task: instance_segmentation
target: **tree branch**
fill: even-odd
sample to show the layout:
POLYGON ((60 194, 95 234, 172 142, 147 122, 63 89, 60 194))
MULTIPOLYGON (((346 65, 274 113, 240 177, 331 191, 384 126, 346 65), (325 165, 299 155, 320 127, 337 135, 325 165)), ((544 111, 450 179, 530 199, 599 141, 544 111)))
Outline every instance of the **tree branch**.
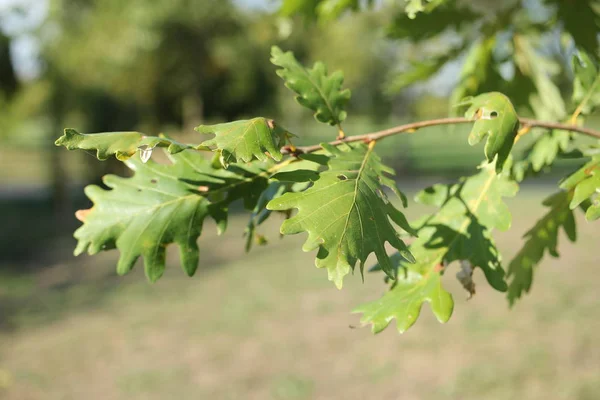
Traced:
MULTIPOLYGON (((376 141, 384 138, 390 136, 403 133, 412 133, 419 129, 432 126, 449 125, 469 123, 475 122, 464 117, 453 117, 451 118, 445 118, 422 121, 401 125, 387 129, 366 134, 348 136, 342 140, 336 140, 328 143, 332 145, 340 145, 338 144, 360 141, 367 142, 376 141)), ((519 118, 522 127, 553 129, 557 129, 576 132, 600 139, 600 131, 574 125, 554 122, 547 122, 524 118, 519 118)), ((313 145, 311 146, 302 146, 294 148, 296 153, 310 153, 321 149, 321 145, 313 145)), ((282 153, 292 153, 289 148, 283 148, 282 153)))

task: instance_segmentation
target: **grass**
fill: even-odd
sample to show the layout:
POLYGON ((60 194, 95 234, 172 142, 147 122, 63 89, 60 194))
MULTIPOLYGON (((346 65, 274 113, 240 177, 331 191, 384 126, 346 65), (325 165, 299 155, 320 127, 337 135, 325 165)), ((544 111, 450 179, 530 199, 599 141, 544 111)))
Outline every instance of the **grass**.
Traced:
MULTIPOLYGON (((503 295, 493 291, 477 276, 478 294, 469 302, 450 271, 444 278, 456 300, 454 316, 446 326, 438 324, 426 305, 417 324, 401 337, 392 327, 374 337, 367 328, 357 329, 359 316, 348 313, 356 304, 376 298, 384 291, 381 276, 368 274, 364 285, 358 276, 350 277, 341 292, 326 280, 326 273, 313 267, 313 255, 300 252, 303 235, 277 240, 275 220, 265 228, 272 242, 244 256, 242 230, 245 218, 235 217, 224 240, 215 236, 213 227, 206 227, 202 244, 201 267, 195 279, 185 278, 177 266, 176 251, 170 253, 170 265, 165 277, 154 286, 145 282, 140 264, 130 276, 119 278, 114 275, 115 253, 64 260, 25 277, 7 275, 0 278, 0 307, 5 307, 0 338, 0 398, 9 400, 118 399, 384 399, 596 399, 600 390, 600 299, 597 294, 598 258, 594 252, 598 239, 594 225, 580 221, 578 245, 560 239, 561 260, 545 259, 531 293, 509 311, 503 295)), ((526 190, 523 196, 510 202, 514 219, 512 231, 496 235, 501 248, 509 255, 517 252, 521 236, 543 211, 536 206, 546 192, 526 190)), ((408 213, 414 216, 420 209, 413 206, 408 213)))

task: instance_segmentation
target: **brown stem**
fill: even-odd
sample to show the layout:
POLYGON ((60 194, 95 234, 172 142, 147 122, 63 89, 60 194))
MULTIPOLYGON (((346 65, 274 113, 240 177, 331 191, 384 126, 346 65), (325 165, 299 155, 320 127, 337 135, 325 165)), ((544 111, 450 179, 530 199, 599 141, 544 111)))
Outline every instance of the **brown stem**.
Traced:
MULTIPOLYGON (((402 133, 411 133, 419 129, 432 126, 472 123, 475 121, 462 117, 454 117, 450 118, 445 118, 416 122, 402 125, 379 131, 361 135, 348 136, 342 140, 336 140, 328 143, 332 145, 340 145, 338 144, 360 141, 367 142, 376 141, 386 137, 402 133)), ((519 118, 521 125, 532 128, 558 129, 576 132, 600 139, 600 131, 574 125, 554 122, 547 122, 524 118, 519 118)), ((321 145, 311 145, 313 146, 296 147, 297 153, 309 153, 322 149, 321 145)), ((282 152, 289 153, 286 149, 282 149, 282 152)))

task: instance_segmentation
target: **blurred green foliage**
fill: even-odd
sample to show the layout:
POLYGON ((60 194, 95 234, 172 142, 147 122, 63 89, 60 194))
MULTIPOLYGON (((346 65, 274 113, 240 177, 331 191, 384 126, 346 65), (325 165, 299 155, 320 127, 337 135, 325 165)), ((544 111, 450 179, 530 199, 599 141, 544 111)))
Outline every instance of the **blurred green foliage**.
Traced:
MULTIPOLYGON (((434 118, 461 111, 452 107, 459 99, 485 91, 501 91, 510 97, 520 114, 551 120, 564 120, 575 107, 564 100, 572 89, 571 57, 577 47, 596 55, 599 9, 596 1, 583 1, 571 10, 558 0, 505 1, 473 0, 390 2, 343 0, 283 0, 277 8, 265 0, 262 8, 250 6, 258 2, 223 0, 134 0, 125 2, 118 0, 17 0, 13 8, 0 8, 0 137, 3 161, 22 163, 9 172, 0 172, 0 180, 21 184, 51 183, 55 193, 64 192, 67 181, 96 180, 107 172, 122 172, 120 165, 110 162, 95 164, 91 156, 57 153, 52 143, 65 126, 88 132, 135 130, 156 136, 160 132, 177 136, 194 135, 193 126, 263 115, 275 119, 294 132, 300 132, 299 145, 330 137, 330 132, 311 121, 310 112, 292 106, 293 99, 280 83, 268 58, 272 44, 293 52, 304 65, 322 59, 332 71, 344 69, 346 87, 352 88, 352 99, 348 104, 347 134, 365 133, 411 119, 434 118), (29 63, 35 64, 34 73, 24 74, 18 53, 24 38, 35 44, 29 63), (25 147, 29 153, 22 162, 16 155, 25 147), (406 13, 406 6, 418 14, 414 18, 406 13)), ((431 129, 427 135, 392 139, 384 154, 388 162, 406 171, 451 175, 478 162, 477 152, 453 140, 442 151, 428 145, 456 134, 446 129, 431 129)), ((518 150, 532 159, 519 167, 526 172, 545 170, 571 139, 551 134, 537 150, 523 139, 518 150)), ((56 199, 64 203, 65 193, 56 199)))

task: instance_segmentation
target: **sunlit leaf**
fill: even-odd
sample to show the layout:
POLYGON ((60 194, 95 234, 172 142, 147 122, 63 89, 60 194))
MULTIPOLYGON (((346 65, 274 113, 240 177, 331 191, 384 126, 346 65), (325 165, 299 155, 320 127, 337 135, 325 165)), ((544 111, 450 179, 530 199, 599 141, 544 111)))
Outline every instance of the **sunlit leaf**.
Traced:
POLYGON ((569 191, 573 191, 573 195, 569 207, 572 210, 579 206, 585 201, 589 201, 586 211, 586 218, 591 221, 600 218, 600 155, 596 155, 587 163, 561 183, 561 188, 569 191))
MULTIPOLYGON (((364 323, 373 324, 373 330, 377 332, 383 329, 396 317, 400 333, 409 328, 416 320, 423 302, 430 302, 433 312, 441 322, 446 322, 450 317, 453 306, 452 298, 441 286, 439 276, 455 261, 467 261, 473 266, 482 270, 491 286, 500 291, 505 291, 507 287, 499 253, 490 235, 490 230, 494 228, 504 230, 509 229, 511 222, 511 215, 502 198, 514 196, 518 189, 517 184, 509 179, 506 173, 497 175, 493 164, 483 165, 481 172, 452 185, 435 185, 421 192, 416 196, 416 200, 422 203, 439 207, 438 211, 423 221, 418 229, 418 238, 411 243, 409 248, 417 262, 413 264, 407 264, 398 257, 394 259, 398 268, 397 278, 388 294, 376 301, 360 307, 355 311, 366 313, 360 320, 364 323)), ((377 265, 374 270, 381 269, 377 265)))
POLYGON ((327 70, 324 64, 320 62, 315 63, 312 69, 307 69, 298 62, 292 52, 284 52, 274 45, 271 52, 271 63, 282 68, 276 72, 285 82, 286 86, 297 94, 296 99, 298 103, 314 111, 315 117, 318 121, 332 125, 339 125, 346 117, 345 107, 351 95, 350 89, 342 89, 344 77, 342 71, 337 71, 330 75, 327 74, 327 70))
POLYGON ((425 276, 408 269, 407 274, 399 279, 393 289, 389 291, 379 300, 361 305, 352 311, 356 313, 362 313, 361 324, 372 324, 372 331, 378 333, 385 329, 395 317, 398 331, 403 333, 414 324, 420 314, 421 307, 424 302, 429 302, 436 318, 443 323, 447 322, 451 317, 454 305, 452 297, 441 285, 441 278, 439 270, 431 270, 425 276))
POLYGON ((110 189, 106 190, 94 185, 86 187, 86 194, 94 204, 90 210, 80 210, 77 215, 84 223, 75 233, 78 243, 75 254, 80 254, 86 251, 90 254, 115 248, 121 252, 116 271, 123 275, 132 269, 138 257, 143 256, 145 272, 149 280, 154 282, 162 276, 165 268, 166 246, 172 242, 179 246, 181 263, 187 275, 193 275, 199 263, 199 253, 196 241, 200 235, 205 218, 211 216, 217 223, 220 231, 225 230, 227 219, 227 204, 242 198, 247 208, 253 208, 261 192, 265 189, 267 180, 261 169, 252 167, 248 169, 238 167, 233 170, 213 169, 208 162, 198 154, 185 152, 172 156, 174 164, 162 165, 151 160, 144 164, 137 158, 130 159, 125 164, 135 172, 132 178, 123 178, 108 174, 103 181, 110 189))
POLYGON ((285 210, 297 208, 299 213, 282 224, 281 231, 284 235, 308 232, 308 238, 303 247, 304 252, 318 249, 316 267, 328 269, 329 278, 341 289, 343 279, 354 267, 359 260, 361 271, 368 256, 374 251, 384 271, 392 276, 394 269, 384 247, 386 241, 399 250, 403 257, 411 261, 414 259, 392 224, 392 221, 405 231, 412 232, 403 214, 392 205, 383 191, 385 186, 399 193, 393 180, 386 175, 394 172, 390 168, 383 165, 371 146, 362 144, 343 145, 338 148, 326 144, 322 146, 331 156, 327 170, 321 173, 319 178, 312 187, 301 193, 288 193, 270 202, 266 208, 273 210, 285 210))
POLYGON ((143 153, 146 157, 155 147, 161 147, 166 148, 169 153, 174 154, 187 149, 200 149, 204 147, 199 145, 194 146, 180 143, 165 137, 161 137, 147 136, 138 132, 113 132, 89 134, 82 134, 73 129, 65 129, 64 135, 57 139, 55 143, 58 146, 63 146, 70 150, 95 150, 97 158, 104 161, 114 154, 121 161, 127 160, 138 152, 143 153))
POLYGON ((213 125, 201 125, 194 129, 200 133, 207 134, 215 134, 214 138, 203 142, 202 145, 207 147, 214 146, 221 151, 221 162, 224 166, 240 161, 249 162, 255 159, 264 161, 270 158, 279 161, 283 158, 280 149, 284 144, 287 135, 291 135, 286 130, 276 125, 274 121, 259 117, 248 120, 243 120, 213 125))
POLYGON ((475 121, 468 139, 469 144, 474 145, 478 143, 486 136, 488 136, 484 151, 487 159, 490 164, 497 155, 496 170, 499 174, 502 170, 505 162, 509 156, 519 128, 519 121, 518 116, 510 100, 504 94, 497 92, 491 92, 463 100, 459 105, 468 105, 469 107, 464 115, 468 118, 475 121))
MULTIPOLYGON (((245 231, 246 239, 246 251, 250 250, 254 242, 260 243, 264 242, 264 236, 256 233, 257 227, 267 220, 272 215, 272 210, 267 209, 267 204, 272 200, 288 192, 301 192, 308 188, 312 182, 318 180, 320 175, 318 171, 322 165, 323 160, 317 157, 324 157, 325 166, 330 157, 320 154, 305 154, 301 156, 309 159, 296 159, 292 162, 286 165, 282 164, 276 166, 278 172, 270 176, 271 183, 267 189, 261 194, 251 215, 245 231)), ((291 210, 288 210, 282 213, 289 217, 291 210)))

